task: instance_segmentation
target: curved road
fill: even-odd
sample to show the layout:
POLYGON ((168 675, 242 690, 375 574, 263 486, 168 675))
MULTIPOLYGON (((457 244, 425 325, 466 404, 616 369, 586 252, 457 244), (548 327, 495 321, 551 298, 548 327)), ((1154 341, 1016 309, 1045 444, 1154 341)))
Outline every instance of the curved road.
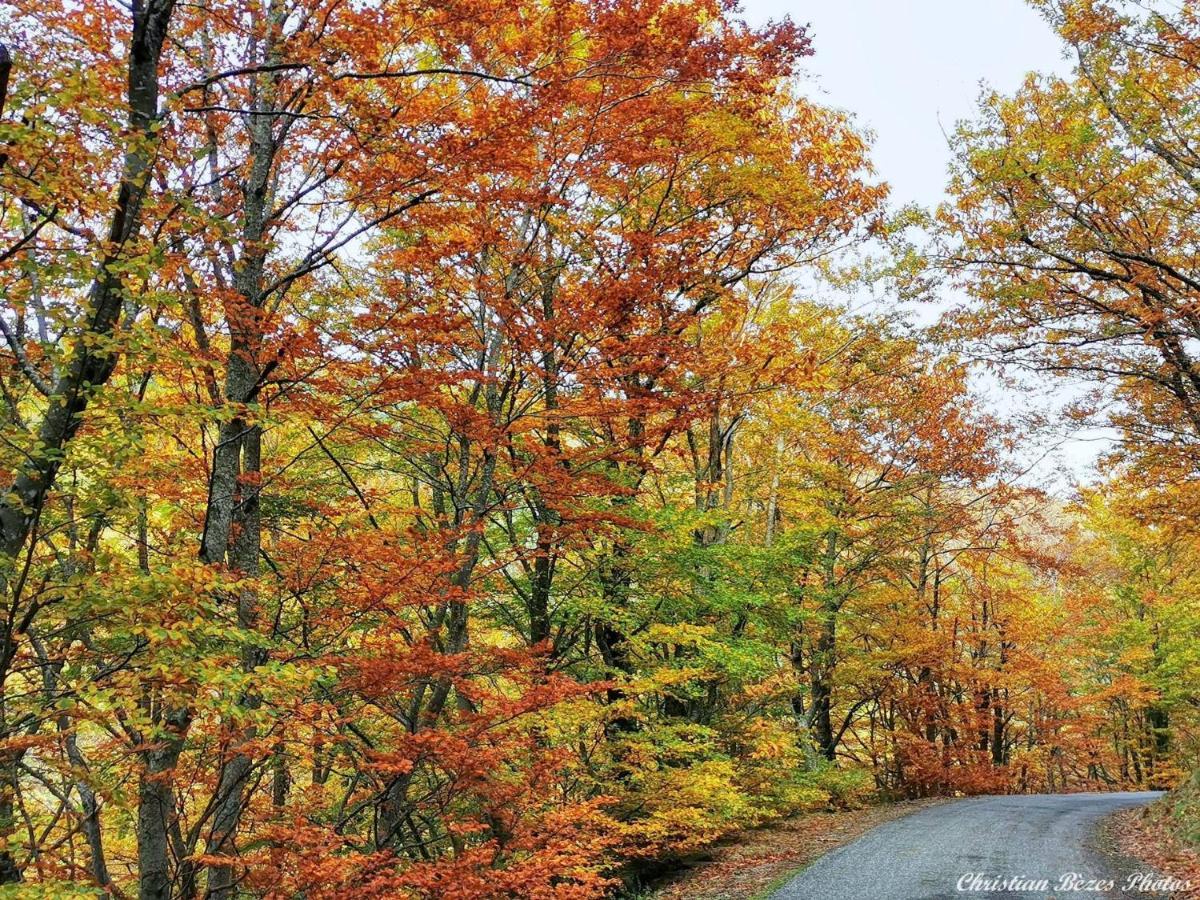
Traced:
POLYGON ((1123 890, 1127 878, 1140 870, 1135 863, 1110 856, 1100 847, 1095 832, 1100 820, 1113 811, 1146 804, 1161 795, 1155 792, 979 797, 938 805, 878 827, 853 842, 822 857, 772 895, 773 900, 922 900, 1002 898, 1009 900, 1037 898, 1164 897, 1168 894, 1123 890), (1066 884, 1059 880, 1072 873, 1080 877, 1066 884))

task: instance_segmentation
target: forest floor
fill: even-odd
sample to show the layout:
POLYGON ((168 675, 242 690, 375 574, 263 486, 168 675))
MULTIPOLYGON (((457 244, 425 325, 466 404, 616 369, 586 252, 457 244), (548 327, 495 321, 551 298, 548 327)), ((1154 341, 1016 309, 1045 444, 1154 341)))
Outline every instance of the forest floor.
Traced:
POLYGON ((715 844, 703 858, 689 862, 684 869, 649 895, 654 900, 747 900, 766 896, 790 877, 825 853, 850 842, 875 827, 944 801, 934 798, 875 805, 859 809, 806 813, 762 827, 737 833, 715 844))
POLYGON ((1200 900, 1200 852, 1186 844, 1170 826, 1168 819, 1168 804, 1157 804, 1151 807, 1124 811, 1115 815, 1106 823, 1105 836, 1124 854, 1147 863, 1164 876, 1190 885, 1190 889, 1174 891, 1170 895, 1173 900, 1200 900))

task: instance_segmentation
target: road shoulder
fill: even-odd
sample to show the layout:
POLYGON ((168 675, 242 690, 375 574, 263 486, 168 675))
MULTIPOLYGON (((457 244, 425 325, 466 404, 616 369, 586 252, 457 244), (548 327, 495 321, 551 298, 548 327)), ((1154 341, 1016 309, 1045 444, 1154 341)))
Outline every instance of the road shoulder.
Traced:
POLYGON ((1147 871, 1154 870, 1174 883, 1185 884, 1189 887, 1169 893, 1172 900, 1200 900, 1200 853, 1184 844, 1165 822, 1166 808, 1161 803, 1144 808, 1125 810, 1111 816, 1102 824, 1101 835, 1114 853, 1124 858, 1139 861, 1147 871))

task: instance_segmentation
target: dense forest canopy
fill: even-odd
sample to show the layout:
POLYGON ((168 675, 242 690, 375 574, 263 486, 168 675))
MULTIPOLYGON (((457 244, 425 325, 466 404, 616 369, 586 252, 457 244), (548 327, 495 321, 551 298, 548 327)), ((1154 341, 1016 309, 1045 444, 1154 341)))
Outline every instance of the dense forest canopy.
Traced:
POLYGON ((1166 15, 1103 0, 1038 0, 1076 65, 1069 79, 1032 74, 1014 95, 989 95, 955 133, 949 202, 927 216, 894 207, 851 116, 811 98, 800 69, 817 45, 790 21, 752 29, 725 0, 96 0, 8 0, 0 21, 0 267, 0 897, 597 898, 742 826, 863 797, 1172 787, 1196 767, 1200 534, 1199 6, 1190 0, 1166 15), (1071 416, 1121 431, 1099 477, 1065 501, 1030 480, 1022 452, 1038 434, 979 400, 980 360, 1090 381, 1071 416), (843 292, 870 281, 898 298, 885 313, 853 313, 843 292), (899 297, 945 311, 935 328, 909 325, 899 297))

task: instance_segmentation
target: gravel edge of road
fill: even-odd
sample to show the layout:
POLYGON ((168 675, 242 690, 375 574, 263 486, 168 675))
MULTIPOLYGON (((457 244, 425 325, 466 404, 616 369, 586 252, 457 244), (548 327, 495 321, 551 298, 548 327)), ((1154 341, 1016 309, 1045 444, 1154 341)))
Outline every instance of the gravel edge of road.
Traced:
POLYGON ((1158 817, 1166 813, 1153 807, 1138 809, 1118 812, 1104 820, 1099 830, 1107 851, 1117 859, 1130 861, 1135 867, 1155 869, 1163 875, 1189 882, 1194 886, 1192 890, 1178 891, 1171 895, 1171 900, 1200 900, 1200 852, 1183 844, 1158 817))

